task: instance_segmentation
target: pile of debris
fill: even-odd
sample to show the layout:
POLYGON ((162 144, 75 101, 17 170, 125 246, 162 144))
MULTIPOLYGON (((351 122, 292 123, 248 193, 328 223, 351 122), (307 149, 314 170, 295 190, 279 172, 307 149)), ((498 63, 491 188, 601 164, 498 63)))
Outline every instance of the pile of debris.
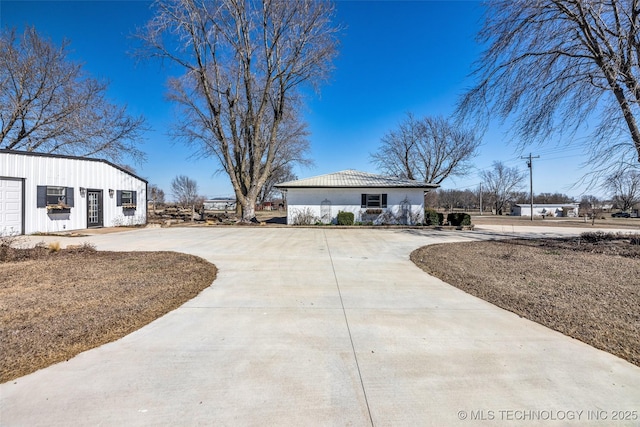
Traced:
POLYGON ((201 209, 197 210, 192 208, 186 208, 176 205, 169 205, 159 209, 149 209, 148 214, 148 223, 158 223, 166 226, 188 222, 205 223, 209 225, 220 224, 233 224, 237 222, 235 212, 231 213, 201 209))

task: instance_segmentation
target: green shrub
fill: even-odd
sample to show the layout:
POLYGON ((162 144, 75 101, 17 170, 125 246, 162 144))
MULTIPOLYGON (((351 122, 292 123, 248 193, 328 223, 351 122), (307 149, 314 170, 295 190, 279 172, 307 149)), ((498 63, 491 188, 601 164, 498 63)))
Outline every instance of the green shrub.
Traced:
POLYGON ((449 213, 447 217, 447 221, 453 226, 470 226, 471 224, 471 218, 469 214, 465 213, 449 213))
POLYGON ((337 224, 340 225, 347 225, 349 226, 354 224, 354 214, 351 212, 347 212, 339 211, 337 217, 337 224))
POLYGON ((428 225, 433 225, 437 226, 442 225, 444 217, 443 213, 439 213, 433 209, 431 209, 427 208, 426 210, 425 208, 425 224, 428 225))

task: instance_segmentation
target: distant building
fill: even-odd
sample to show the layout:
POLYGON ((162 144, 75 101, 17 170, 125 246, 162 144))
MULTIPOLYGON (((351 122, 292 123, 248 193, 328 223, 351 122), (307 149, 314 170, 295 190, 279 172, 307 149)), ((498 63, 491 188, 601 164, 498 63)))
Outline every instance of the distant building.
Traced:
MULTIPOLYGON (((560 204, 533 204, 533 216, 548 217, 578 217, 579 203, 562 203, 560 204)), ((531 217, 531 204, 515 204, 511 209, 511 216, 524 216, 531 217)))
POLYGON ((236 209, 236 200, 231 198, 217 198, 204 201, 204 210, 232 211, 236 209))

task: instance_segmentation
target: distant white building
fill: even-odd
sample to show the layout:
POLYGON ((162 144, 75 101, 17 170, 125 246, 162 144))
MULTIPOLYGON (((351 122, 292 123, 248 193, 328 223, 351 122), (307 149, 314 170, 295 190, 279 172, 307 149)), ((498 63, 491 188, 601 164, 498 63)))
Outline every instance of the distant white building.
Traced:
POLYGON ((286 192, 287 212, 287 224, 295 224, 297 216, 307 213, 315 217, 322 223, 336 223, 338 212, 352 212, 356 222, 379 224, 403 224, 412 225, 424 222, 424 193, 438 187, 438 185, 392 177, 378 175, 352 170, 345 171, 277 184, 275 187, 286 192))
POLYGON ((105 160, 81 157, 7 150, 0 150, 0 234, 24 234, 56 232, 89 228, 145 224, 147 219, 147 181, 124 169, 105 160))
MULTIPOLYGON (((550 217, 578 217, 579 203, 562 203, 560 204, 533 204, 533 216, 550 217)), ((515 204, 511 209, 511 216, 524 216, 531 217, 531 204, 515 204)))
POLYGON ((205 200, 203 204, 204 205, 204 209, 209 210, 218 210, 222 211, 227 210, 236 210, 236 200, 231 198, 217 198, 213 199, 205 200))

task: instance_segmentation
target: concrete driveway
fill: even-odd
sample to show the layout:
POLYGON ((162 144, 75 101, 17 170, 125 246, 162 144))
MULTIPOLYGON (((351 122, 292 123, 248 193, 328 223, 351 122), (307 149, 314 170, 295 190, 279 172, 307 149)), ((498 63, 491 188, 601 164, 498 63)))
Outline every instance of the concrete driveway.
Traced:
MULTIPOLYGON (((180 308, 120 340, 86 352, 70 360, 0 386, 0 426, 69 425, 292 425, 408 426, 423 425, 640 425, 640 369, 622 360, 484 302, 423 273, 409 261, 409 252, 422 245, 469 239, 498 238, 510 230, 447 232, 411 230, 248 228, 217 228, 148 229, 88 237, 100 250, 173 250, 199 255, 218 265, 219 276, 212 286, 180 308)), ((535 228, 528 233, 571 234, 580 230, 535 228)), ((58 239, 64 244, 77 244, 81 239, 58 239)))

